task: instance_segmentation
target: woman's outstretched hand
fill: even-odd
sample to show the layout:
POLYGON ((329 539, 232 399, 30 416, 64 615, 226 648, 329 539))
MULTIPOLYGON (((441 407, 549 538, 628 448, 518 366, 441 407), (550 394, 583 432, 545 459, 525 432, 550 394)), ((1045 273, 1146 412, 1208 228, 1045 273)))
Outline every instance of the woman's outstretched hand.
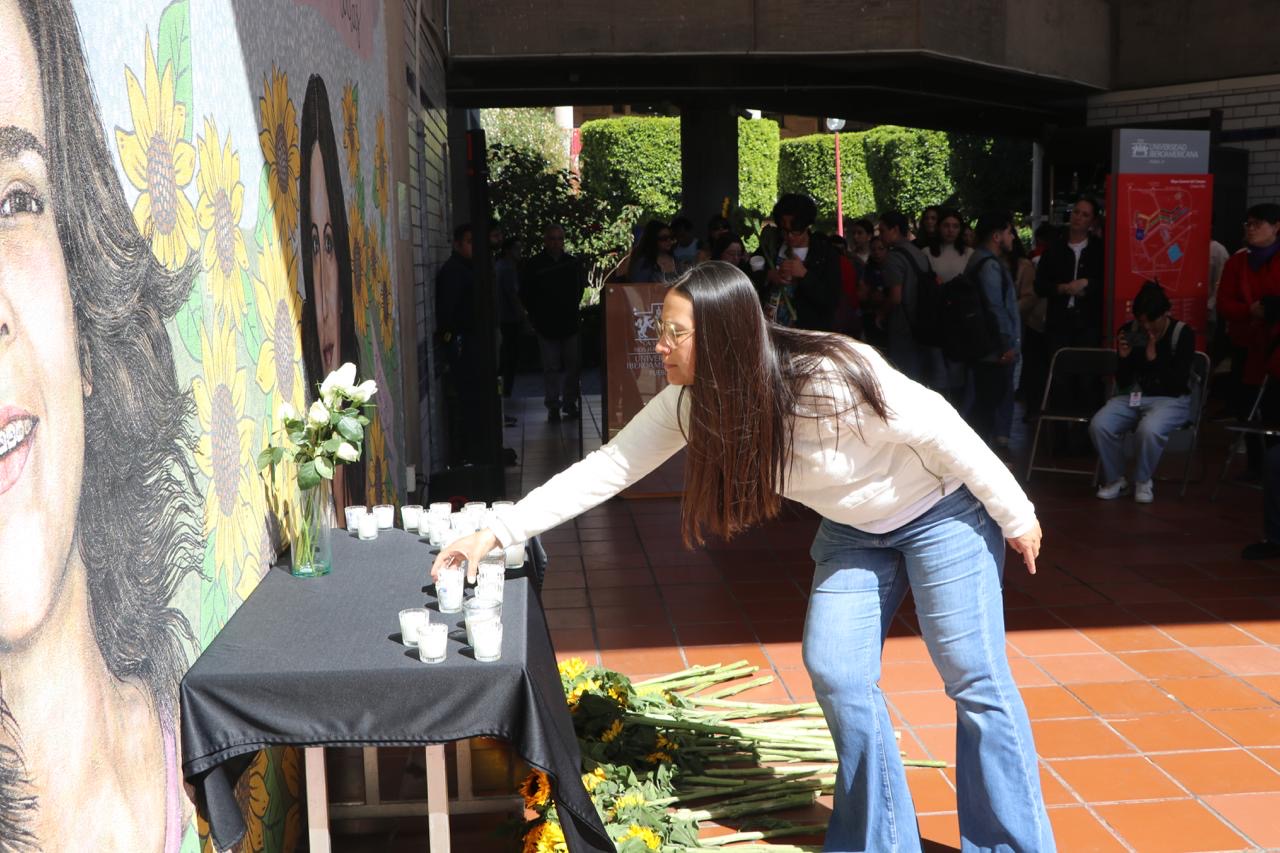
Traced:
POLYGON ((431 570, 431 576, 433 583, 437 578, 438 572, 445 567, 461 565, 465 559, 467 566, 467 579, 472 582, 476 580, 479 562, 492 550, 501 546, 499 541, 492 531, 485 529, 464 537, 441 549, 435 560, 431 570))
POLYGON ((1032 530, 1018 537, 1006 539, 1010 547, 1022 557, 1030 574, 1036 574, 1036 560, 1040 551, 1042 536, 1042 530, 1038 521, 1032 530))

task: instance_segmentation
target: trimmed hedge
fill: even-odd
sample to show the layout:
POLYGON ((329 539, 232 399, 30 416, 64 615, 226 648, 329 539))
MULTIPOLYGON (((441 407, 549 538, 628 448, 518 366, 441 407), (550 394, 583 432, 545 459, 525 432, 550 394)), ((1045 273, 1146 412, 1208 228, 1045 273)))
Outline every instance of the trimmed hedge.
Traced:
POLYGON ((875 190, 875 204, 878 211, 898 210, 915 217, 924 207, 945 202, 954 192, 950 171, 950 147, 947 133, 886 125, 871 129, 863 135, 867 169, 875 190))
MULTIPOLYGON (((836 211, 834 136, 830 134, 816 134, 786 140, 781 143, 778 176, 779 193, 807 193, 814 198, 818 208, 819 220, 834 223, 836 211)), ((843 189, 843 211, 846 216, 858 216, 875 211, 875 196, 865 161, 862 133, 843 133, 841 137, 841 181, 843 189)))
POLYGON ((738 170, 739 208, 763 217, 770 211, 778 196, 779 178, 780 137, 778 124, 773 120, 759 119, 754 120, 738 119, 738 170))
MULTIPOLYGON (((662 117, 621 117, 584 122, 581 128, 580 166, 583 189, 617 206, 629 204, 643 208, 645 217, 672 218, 681 208, 681 163, 679 119, 662 117)), ((739 205, 748 210, 766 213, 776 201, 779 129, 775 121, 739 119, 738 129, 739 205)))
POLYGON ((950 169, 960 207, 974 215, 988 209, 1026 210, 1030 207, 1032 144, 1029 140, 1006 138, 989 138, 966 134, 952 134, 951 139, 950 169))

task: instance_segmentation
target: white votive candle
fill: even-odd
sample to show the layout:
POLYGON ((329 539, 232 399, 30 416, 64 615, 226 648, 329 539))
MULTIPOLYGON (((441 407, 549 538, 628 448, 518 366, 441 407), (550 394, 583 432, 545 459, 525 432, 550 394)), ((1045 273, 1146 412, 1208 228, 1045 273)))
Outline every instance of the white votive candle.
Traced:
POLYGON ((526 542, 513 543, 513 544, 505 549, 505 564, 506 568, 520 568, 524 566, 526 559, 526 542))
POLYGON ((373 507, 373 514, 377 522, 378 529, 391 529, 394 525, 394 506, 387 504, 377 505, 373 507))
POLYGON ((477 661, 486 662, 498 661, 501 657, 503 626, 501 621, 492 619, 474 623, 472 630, 472 647, 477 661))
POLYGON ((418 638, 422 628, 429 624, 429 611, 425 608, 407 608, 399 611, 399 619, 402 641, 406 646, 415 647, 418 643, 418 638))
POLYGON ((346 527, 349 533, 357 533, 359 520, 363 515, 367 514, 367 508, 363 505, 346 506, 344 511, 345 515, 346 527))
POLYGON ((436 593, 441 613, 455 613, 461 611, 464 588, 464 572, 462 568, 456 567, 444 567, 438 573, 436 584, 436 593))
POLYGON ((425 625, 419 629, 418 638, 418 647, 420 660, 427 663, 439 663, 445 660, 447 651, 448 635, 448 626, 443 623, 436 622, 425 625))
POLYGON ((447 517, 452 513, 452 505, 448 502, 434 502, 429 505, 427 512, 431 515, 437 515, 447 517))
POLYGON ((423 508, 421 505, 412 504, 402 506, 401 510, 402 526, 405 531, 418 531, 420 520, 423 508))
POLYGON ((362 540, 372 540, 377 538, 378 532, 378 528, 377 521, 374 515, 367 513, 359 517, 358 528, 358 537, 362 540))

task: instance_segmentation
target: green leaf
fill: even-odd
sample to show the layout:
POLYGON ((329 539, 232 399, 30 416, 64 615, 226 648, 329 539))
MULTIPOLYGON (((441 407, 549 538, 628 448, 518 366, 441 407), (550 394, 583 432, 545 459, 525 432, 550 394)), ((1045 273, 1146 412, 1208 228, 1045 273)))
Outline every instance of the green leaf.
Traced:
POLYGON ((241 284, 246 305, 243 323, 244 338, 247 352, 252 363, 256 366, 264 339, 256 303, 256 296, 250 275, 247 270, 241 270, 241 284))
POLYGON ((180 339, 191 358, 199 363, 202 357, 199 334, 203 318, 203 310, 204 282, 203 275, 197 275, 186 300, 179 310, 175 319, 180 339))
POLYGON ((259 454, 257 458, 257 466, 258 470, 262 470, 270 466, 276 462, 275 451, 279 448, 274 448, 268 444, 259 454))
POLYGON ((336 425, 339 432, 345 438, 352 441, 361 441, 363 438, 363 431, 361 426, 356 419, 349 416, 342 416, 336 425))
POLYGON ((343 442, 343 438, 340 436, 334 436, 322 444, 321 448, 325 453, 336 454, 338 450, 343 442))
POLYGON ((326 456, 316 456, 312 463, 314 468, 315 472, 325 479, 332 479, 334 471, 332 462, 326 456))
POLYGON ((224 586, 224 582, 216 579, 215 562, 215 532, 208 537, 202 568, 203 577, 200 610, 200 640, 202 649, 207 647, 225 624, 228 617, 228 608, 227 591, 224 586))
POLYGON ((316 462, 319 460, 312 460, 304 463, 299 467, 298 474, 298 485, 301 490, 307 490, 313 488, 319 484, 321 480, 321 476, 318 472, 316 462))
POLYGON ((161 14, 157 38, 157 68, 162 78, 166 64, 172 65, 175 101, 185 106, 186 120, 182 135, 188 142, 192 141, 194 121, 193 86, 190 37, 190 15, 189 0, 174 0, 161 14))
POLYGON ((254 229, 254 237, 259 247, 265 246, 268 241, 267 229, 271 229, 271 234, 275 235, 276 225, 272 212, 269 179, 269 166, 264 163, 260 171, 260 176, 258 184, 258 205, 254 229))

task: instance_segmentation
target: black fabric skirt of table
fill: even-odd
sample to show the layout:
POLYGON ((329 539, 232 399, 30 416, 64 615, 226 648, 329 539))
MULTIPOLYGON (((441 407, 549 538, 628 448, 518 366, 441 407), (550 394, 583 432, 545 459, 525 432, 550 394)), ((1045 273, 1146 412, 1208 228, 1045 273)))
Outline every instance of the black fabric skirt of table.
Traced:
POLYGON ((434 551, 418 537, 396 530, 383 530, 375 541, 361 541, 335 530, 332 574, 317 578, 294 578, 285 567, 272 569, 185 675, 180 690, 183 776, 193 787, 217 848, 226 849, 241 839, 246 826, 232 789, 259 749, 272 746, 320 746, 343 747, 423 745, 484 736, 506 739, 528 763, 549 773, 569 850, 615 850, 581 782, 581 755, 564 699, 542 608, 526 577, 508 580, 505 592, 501 661, 478 663, 466 645, 461 614, 439 614, 427 573, 434 551), (446 662, 426 665, 399 641, 398 611, 412 606, 428 606, 432 621, 447 619, 452 626, 446 662))

